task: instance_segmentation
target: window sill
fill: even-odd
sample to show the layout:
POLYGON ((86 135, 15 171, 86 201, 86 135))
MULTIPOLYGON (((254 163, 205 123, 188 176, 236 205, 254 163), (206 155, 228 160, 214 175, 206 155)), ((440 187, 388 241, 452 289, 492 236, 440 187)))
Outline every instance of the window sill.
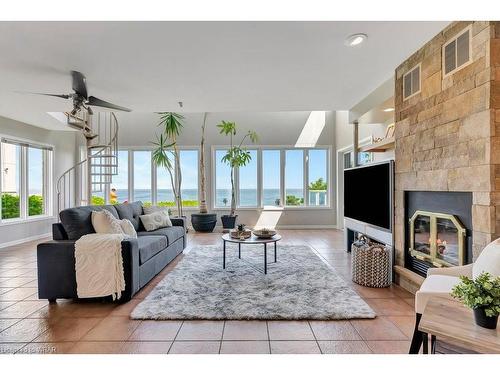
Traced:
MULTIPOLYGON (((240 207, 236 208, 236 211, 287 211, 318 210, 330 210, 334 208, 330 206, 287 206, 285 207, 240 207)), ((214 211, 230 211, 230 208, 219 207, 215 207, 211 209, 214 211)))
POLYGON ((24 224, 26 224, 34 222, 50 220, 50 219, 57 220, 57 216, 45 215, 39 215, 41 216, 37 216, 25 219, 8 219, 1 221, 0 222, 0 227, 5 226, 24 224))

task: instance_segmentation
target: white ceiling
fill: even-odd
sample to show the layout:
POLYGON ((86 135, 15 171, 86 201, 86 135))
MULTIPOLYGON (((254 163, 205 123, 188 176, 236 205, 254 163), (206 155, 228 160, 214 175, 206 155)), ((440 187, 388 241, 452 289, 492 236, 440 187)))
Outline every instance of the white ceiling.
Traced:
POLYGON ((66 129, 45 112, 69 110, 71 103, 61 99, 23 94, 17 91, 71 93, 70 70, 78 70, 86 75, 90 94, 140 112, 179 110, 178 101, 184 101, 183 111, 190 112, 321 110, 348 109, 392 75, 396 66, 447 25, 447 22, 0 22, 0 115, 50 129, 66 129), (369 35, 367 41, 357 48, 345 47, 344 40, 348 35, 361 32, 369 35))

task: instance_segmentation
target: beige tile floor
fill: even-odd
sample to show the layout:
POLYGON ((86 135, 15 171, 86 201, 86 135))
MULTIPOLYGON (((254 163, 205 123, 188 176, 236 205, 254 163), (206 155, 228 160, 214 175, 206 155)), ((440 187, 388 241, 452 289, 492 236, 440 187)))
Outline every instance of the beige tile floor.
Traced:
MULTIPOLYGON (((277 353, 407 353, 414 323, 413 295, 396 286, 383 289, 365 288, 350 282, 350 255, 343 250, 343 233, 336 230, 282 230, 283 244, 306 244, 312 247, 318 256, 333 267, 346 281, 377 313, 378 317, 372 320, 328 321, 136 321, 128 319, 129 313, 181 259, 181 255, 126 304, 96 301, 57 300, 57 304, 51 304, 37 297, 36 242, 0 249, 0 353, 161 353, 165 354, 196 353, 277 353)), ((189 249, 193 246, 220 243, 220 233, 205 234, 189 233, 189 249)))

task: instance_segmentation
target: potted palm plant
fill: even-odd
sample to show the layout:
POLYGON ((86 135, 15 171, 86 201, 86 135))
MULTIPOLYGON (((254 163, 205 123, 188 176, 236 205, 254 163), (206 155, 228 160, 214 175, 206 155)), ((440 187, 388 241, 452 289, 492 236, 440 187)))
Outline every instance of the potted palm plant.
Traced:
POLYGON ((500 315, 500 276, 494 277, 486 272, 482 272, 475 280, 465 276, 460 277, 461 282, 455 286, 452 291, 452 296, 459 299, 464 305, 473 309, 476 324, 482 327, 490 329, 496 329, 499 313, 500 315))
POLYGON ((256 132, 250 130, 244 135, 239 143, 235 145, 234 142, 234 138, 237 134, 236 122, 223 121, 216 126, 220 129, 219 133, 229 137, 230 141, 230 146, 225 155, 223 156, 222 161, 231 168, 230 179, 231 177, 231 206, 229 215, 222 215, 221 218, 224 229, 233 229, 235 226, 237 215, 235 215, 236 207, 235 172, 236 174, 237 169, 246 165, 251 161, 251 154, 244 146, 245 142, 250 141, 253 143, 257 142, 258 138, 256 132))
POLYGON ((206 201, 206 186, 205 163, 204 152, 205 154, 205 132, 207 113, 204 113, 203 122, 201 129, 200 158, 199 161, 200 188, 199 207, 199 212, 191 214, 191 222, 194 230, 201 232, 211 232, 214 230, 217 220, 217 215, 214 213, 209 213, 206 201))
POLYGON ((181 186, 182 186, 182 177, 180 165, 180 152, 176 142, 183 126, 182 121, 185 118, 181 115, 173 112, 160 112, 160 123, 157 125, 163 127, 163 132, 156 136, 156 141, 151 142, 155 147, 152 153, 152 161, 156 166, 165 168, 169 174, 178 216, 183 218, 183 210, 181 186))

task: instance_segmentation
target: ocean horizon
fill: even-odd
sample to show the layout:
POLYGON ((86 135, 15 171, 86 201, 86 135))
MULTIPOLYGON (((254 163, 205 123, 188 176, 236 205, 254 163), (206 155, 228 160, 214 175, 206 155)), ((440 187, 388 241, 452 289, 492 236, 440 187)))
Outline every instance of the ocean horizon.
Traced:
MULTIPOLYGON (((257 198, 257 189, 240 189, 240 207, 252 207, 258 205, 257 198)), ((263 205, 275 206, 280 198, 280 189, 263 189, 263 205)), ((216 194, 216 207, 230 206, 231 194, 231 189, 217 189, 216 194), (226 203, 223 202, 226 198, 226 203)), ((152 192, 148 189, 136 189, 134 192, 134 200, 143 202, 144 203, 152 201, 152 192)), ((171 189, 157 189, 157 202, 173 202, 174 198, 171 189)), ((185 202, 187 200, 198 201, 198 189, 182 189, 182 198, 185 202)), ((120 203, 126 201, 128 196, 128 190, 124 189, 116 189, 117 199, 120 203)), ((292 195, 300 199, 304 198, 303 189, 287 189, 285 195, 292 195)), ((326 193, 322 192, 318 196, 319 201, 319 205, 326 205, 326 193)), ((310 193, 310 201, 312 202, 315 198, 314 193, 310 193)))

